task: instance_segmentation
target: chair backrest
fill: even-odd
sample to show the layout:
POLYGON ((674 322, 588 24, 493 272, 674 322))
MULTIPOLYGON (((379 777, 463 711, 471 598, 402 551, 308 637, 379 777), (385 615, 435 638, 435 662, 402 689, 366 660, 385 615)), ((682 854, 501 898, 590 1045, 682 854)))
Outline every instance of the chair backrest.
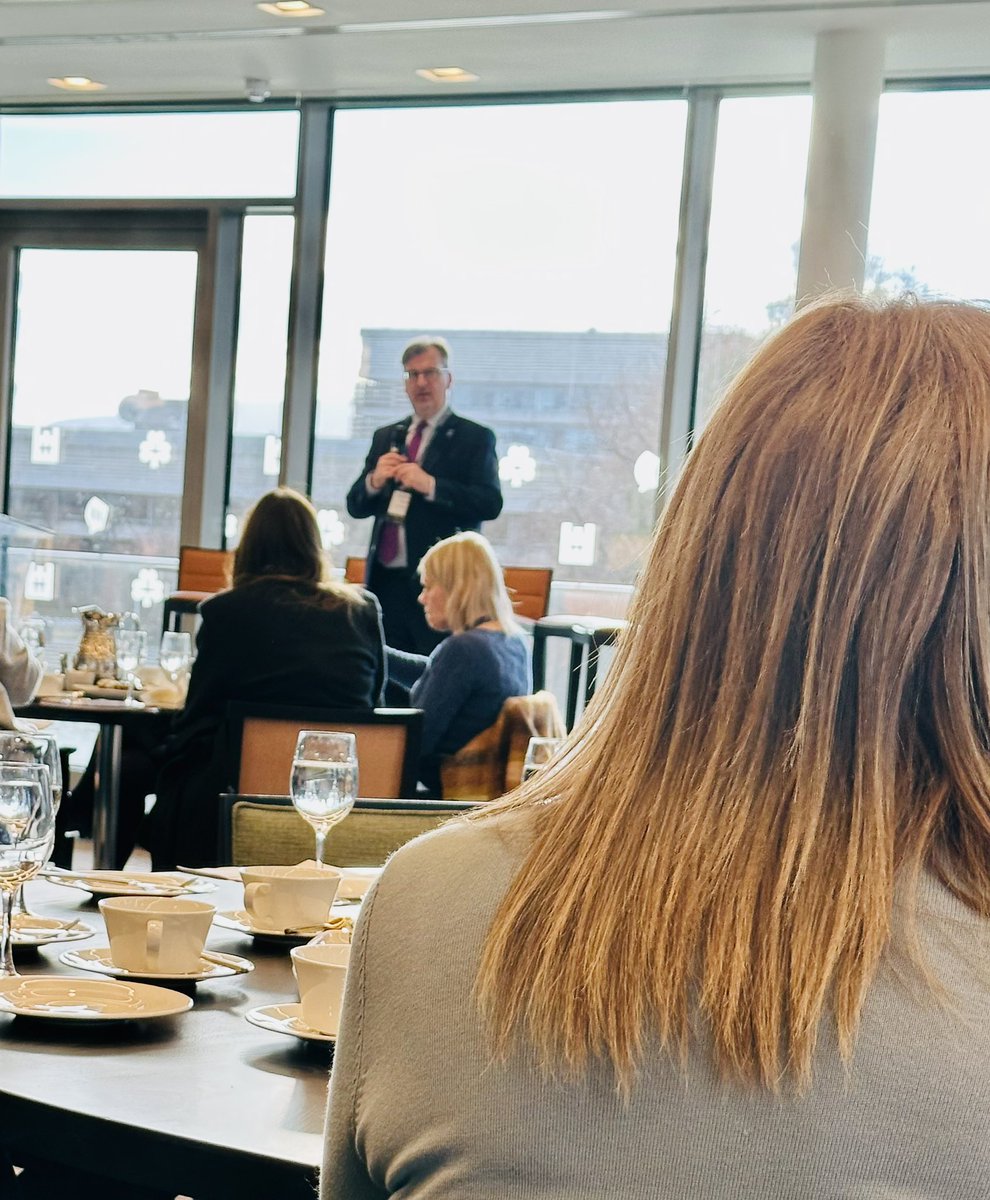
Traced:
MULTIPOLYGON (((553 571, 549 568, 505 566, 503 570, 504 579, 516 614, 527 619, 535 620, 546 615, 548 610, 553 571)), ((366 558, 348 555, 345 562, 344 578, 349 582, 362 585, 365 581, 366 558)))
POLYGON ((181 546, 180 551, 177 590, 210 593, 214 593, 229 586, 234 555, 232 551, 191 546, 181 546))
POLYGON ((480 733, 455 754, 447 757, 441 762, 441 778, 444 797, 479 802, 494 799, 519 785, 529 740, 533 736, 563 737, 566 731, 555 696, 550 691, 541 691, 529 696, 511 697, 505 702, 496 723, 480 733))
POLYGON ((347 582, 364 586, 365 581, 366 569, 366 560, 364 557, 352 556, 348 556, 345 561, 345 568, 344 577, 347 582))
MULTIPOLYGON (((223 795, 221 799, 220 860, 235 866, 293 864, 313 858, 314 831, 295 810, 287 796, 223 795)), ((475 805, 469 803, 421 800, 358 799, 351 813, 328 833, 325 860, 338 866, 379 866, 398 847, 475 805)))
POLYGON ((534 621, 546 615, 549 605, 553 571, 549 568, 507 566, 503 568, 504 579, 514 610, 517 615, 534 621))
POLYGON ((288 792, 292 758, 298 733, 304 729, 350 731, 356 735, 360 789, 384 797, 415 796, 422 718, 421 709, 338 710, 301 708, 238 703, 228 705, 229 741, 237 768, 236 776, 238 793, 262 795, 284 794, 288 792))

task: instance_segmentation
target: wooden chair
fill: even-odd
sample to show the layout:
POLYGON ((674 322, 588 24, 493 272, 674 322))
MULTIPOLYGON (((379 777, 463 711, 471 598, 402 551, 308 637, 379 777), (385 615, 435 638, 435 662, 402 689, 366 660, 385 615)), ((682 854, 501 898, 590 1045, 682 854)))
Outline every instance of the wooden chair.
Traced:
POLYGON ((422 711, 414 709, 335 710, 236 703, 227 706, 229 742, 236 767, 237 792, 247 795, 287 794, 296 739, 300 730, 307 729, 353 732, 356 736, 361 790, 386 798, 415 796, 422 720, 422 711))
POLYGON ((217 592, 229 586, 233 559, 233 551, 183 545, 180 549, 177 590, 165 599, 163 613, 163 632, 179 627, 183 615, 195 614, 200 603, 217 592))
POLYGON ((517 616, 533 621, 546 615, 549 605, 553 572, 551 568, 507 566, 503 568, 504 579, 515 612, 517 616))
MULTIPOLYGON (((351 813, 328 833, 325 860, 337 866, 374 866, 382 864, 392 852, 415 837, 474 807, 471 803, 428 800, 358 799, 351 813)), ((261 796, 223 795, 221 801, 220 854, 222 862, 237 866, 294 864, 313 858, 314 831, 295 810, 288 797, 275 795, 261 796)))
POLYGON ((564 735, 564 725, 555 696, 546 690, 529 696, 511 697, 505 702, 496 723, 480 733, 455 754, 444 759, 441 764, 441 779, 444 796, 469 801, 485 801, 495 799, 519 785, 529 739, 534 736, 560 737, 564 735))
MULTIPOLYGON (((553 572, 551 568, 523 567, 505 566, 502 572, 516 614, 527 620, 535 620, 546 615, 549 603, 553 572)), ((365 582, 366 558, 348 555, 345 562, 345 580, 362 586, 365 582)))
POLYGON ((363 586, 365 584, 366 566, 366 558, 357 556, 348 556, 345 561, 345 568, 344 577, 347 582, 363 586))

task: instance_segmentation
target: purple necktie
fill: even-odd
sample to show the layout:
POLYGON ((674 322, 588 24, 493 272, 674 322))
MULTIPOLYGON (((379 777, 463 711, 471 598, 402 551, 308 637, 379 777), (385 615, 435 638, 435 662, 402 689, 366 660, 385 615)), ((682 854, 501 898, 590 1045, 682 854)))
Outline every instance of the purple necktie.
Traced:
MULTIPOLYGON (((396 521, 386 520, 381 528, 378 545, 378 559, 385 565, 391 564, 397 556, 399 551, 399 525, 396 521)), ((417 460, 423 435, 427 425, 426 421, 419 421, 416 425, 412 435, 405 449, 407 459, 414 462, 417 460)))

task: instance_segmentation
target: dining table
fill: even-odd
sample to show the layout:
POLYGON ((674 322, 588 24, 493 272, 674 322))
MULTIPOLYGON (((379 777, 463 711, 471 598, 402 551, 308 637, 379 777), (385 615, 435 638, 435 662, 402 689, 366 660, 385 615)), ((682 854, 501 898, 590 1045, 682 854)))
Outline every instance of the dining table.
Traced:
MULTIPOLYGON (((176 1015, 90 1023, 0 1012, 0 1141, 15 1163, 41 1158, 66 1167, 100 1172, 122 1185, 208 1200, 312 1200, 322 1148, 322 1129, 333 1044, 260 1028, 245 1019, 255 1009, 290 1004, 298 1000, 286 941, 268 942, 213 924, 205 949, 245 957, 255 968, 248 973, 177 986, 195 1001, 190 1009, 176 1015)), ((25 886, 27 904, 37 914, 92 926, 93 938, 15 952, 20 973, 102 979, 59 962, 61 953, 108 946, 104 922, 89 892, 37 878, 25 886)), ((243 887, 238 883, 216 881, 215 890, 194 894, 224 913, 243 909, 243 887)))
POLYGON ((66 693, 62 695, 45 696, 14 709, 17 717, 36 722, 64 721, 97 724, 100 730, 97 745, 97 765, 93 793, 93 867, 100 869, 113 868, 117 834, 122 743, 125 731, 137 729, 166 737, 178 708, 152 704, 129 705, 118 699, 102 699, 66 693))

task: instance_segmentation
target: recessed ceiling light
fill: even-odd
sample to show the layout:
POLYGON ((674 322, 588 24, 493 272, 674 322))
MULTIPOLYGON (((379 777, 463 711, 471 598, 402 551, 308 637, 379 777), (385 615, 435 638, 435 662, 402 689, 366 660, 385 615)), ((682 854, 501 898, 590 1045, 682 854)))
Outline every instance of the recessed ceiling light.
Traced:
POLYGON ((48 84, 64 90, 93 92, 105 90, 107 85, 84 76, 67 76, 63 77, 52 77, 47 79, 48 84))
POLYGON ((420 77, 432 82, 443 83, 465 83, 479 80, 479 76, 466 71, 459 67, 437 67, 426 69, 417 69, 416 74, 420 77))
POLYGON ((292 17, 311 17, 325 14, 325 10, 309 4, 307 0, 276 0, 272 3, 260 3, 256 5, 260 10, 273 15, 292 17))

